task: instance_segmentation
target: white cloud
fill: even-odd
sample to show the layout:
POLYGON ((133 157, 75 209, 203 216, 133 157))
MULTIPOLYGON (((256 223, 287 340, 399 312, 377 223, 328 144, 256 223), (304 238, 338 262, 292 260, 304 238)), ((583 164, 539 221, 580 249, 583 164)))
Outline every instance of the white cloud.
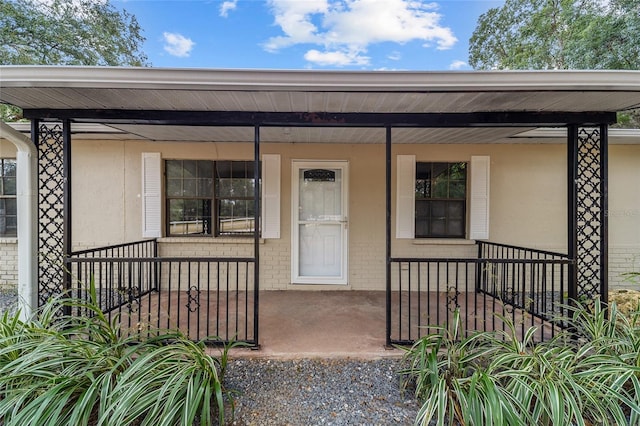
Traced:
POLYGON ((424 45, 435 45, 438 50, 450 49, 457 41, 451 29, 440 24, 442 16, 438 11, 438 5, 422 0, 269 0, 269 5, 274 16, 276 25, 282 30, 283 35, 270 38, 263 46, 268 51, 274 51, 298 44, 313 44, 319 46, 323 51, 314 49, 311 55, 307 52, 307 56, 324 60, 328 57, 336 57, 339 52, 344 59, 351 58, 356 61, 350 64, 358 64, 370 44, 389 42, 402 44, 413 41, 422 41, 424 45))
POLYGON ((238 0, 230 0, 228 1, 224 1, 220 7, 220 11, 219 12, 220 16, 224 17, 228 17, 229 12, 236 9, 238 0))
POLYGON ((180 34, 176 33, 164 32, 163 36, 165 44, 164 46, 164 50, 173 56, 180 57, 188 57, 195 44, 190 38, 187 38, 180 34))
POLYGON ((275 19, 275 24, 280 27, 286 36, 271 37, 264 45, 265 49, 269 51, 275 51, 281 48, 296 44, 305 43, 322 43, 323 37, 319 34, 318 29, 312 21, 312 15, 325 15, 328 11, 328 0, 310 0, 306 1, 294 0, 270 0, 269 4, 274 15, 275 19))
POLYGON ((366 65, 369 65, 370 58, 359 54, 359 52, 328 51, 323 52, 314 49, 307 51, 304 56, 305 60, 319 65, 326 66, 366 65))
POLYGON ((464 69, 469 67, 469 66, 466 62, 459 60, 455 60, 449 65, 449 69, 452 70, 459 70, 464 69))

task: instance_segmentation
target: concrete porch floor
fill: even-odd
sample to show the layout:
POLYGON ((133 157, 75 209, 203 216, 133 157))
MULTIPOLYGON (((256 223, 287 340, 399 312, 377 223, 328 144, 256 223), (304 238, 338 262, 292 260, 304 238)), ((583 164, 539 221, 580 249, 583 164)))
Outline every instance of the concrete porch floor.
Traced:
MULTIPOLYGON (((312 291, 284 290, 280 291, 260 291, 259 296, 259 349, 234 348, 232 356, 288 359, 305 358, 350 358, 371 359, 402 356, 404 351, 385 347, 385 291, 312 291)), ((197 340, 213 336, 223 336, 253 339, 253 293, 238 292, 190 291, 163 291, 143 297, 130 316, 121 316, 124 327, 139 327, 144 324, 157 324, 168 329, 179 328, 191 338, 197 340)), ((429 332, 419 324, 444 324, 451 319, 451 300, 448 293, 425 292, 421 293, 393 292, 392 297, 392 338, 414 339, 429 332)), ((511 317, 517 333, 522 337, 529 326, 537 326, 539 338, 549 339, 554 331, 550 324, 544 324, 538 319, 517 309, 505 307, 492 297, 478 293, 459 293, 455 300, 466 330, 493 329, 505 329, 505 323, 492 313, 497 312, 511 317)))
POLYGON ((370 359, 402 355, 402 350, 385 348, 385 291, 305 291, 286 290, 260 292, 259 350, 240 349, 233 352, 233 356, 261 357, 285 359, 298 358, 359 358, 370 359))

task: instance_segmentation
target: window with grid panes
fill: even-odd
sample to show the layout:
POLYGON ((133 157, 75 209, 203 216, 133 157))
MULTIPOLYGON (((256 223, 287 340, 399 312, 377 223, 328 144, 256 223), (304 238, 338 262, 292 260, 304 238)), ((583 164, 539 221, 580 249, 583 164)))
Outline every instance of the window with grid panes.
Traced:
POLYGON ((466 200, 467 178, 467 163, 461 162, 450 163, 440 162, 417 162, 416 168, 415 207, 415 237, 420 238, 464 238, 466 226, 466 200))
POLYGON ((0 237, 17 237, 17 226, 16 171, 16 159, 0 159, 0 237))
POLYGON ((170 160, 166 160, 166 180, 167 236, 194 235, 254 235, 254 163, 250 161, 171 160, 170 160))

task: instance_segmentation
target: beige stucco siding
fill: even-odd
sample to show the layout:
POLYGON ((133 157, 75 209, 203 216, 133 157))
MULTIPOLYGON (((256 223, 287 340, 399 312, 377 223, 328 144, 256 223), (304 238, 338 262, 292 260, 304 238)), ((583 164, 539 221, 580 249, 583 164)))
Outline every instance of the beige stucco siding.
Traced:
POLYGON ((72 145, 72 207, 72 233, 74 244, 78 247, 92 247, 129 241, 131 234, 128 230, 128 221, 125 213, 135 202, 135 196, 128 189, 136 184, 129 181, 131 173, 125 166, 126 153, 123 142, 109 141, 98 141, 86 142, 74 141, 72 145))
MULTIPOLYGON (((349 286, 296 286, 296 288, 320 289, 324 288, 351 289, 383 288, 385 242, 384 159, 384 145, 350 145, 266 144, 261 147, 262 153, 281 154, 281 238, 261 241, 261 287, 265 289, 283 289, 291 285, 291 164, 293 159, 318 160, 344 160, 349 162, 349 286)), ((75 141, 73 147, 73 210, 74 244, 78 249, 141 239, 141 152, 160 152, 163 159, 201 159, 250 160, 253 155, 253 144, 188 143, 110 142, 95 142, 75 141), (93 161, 84 162, 85 155, 93 157, 93 161), (104 208, 86 209, 86 206, 105 206, 104 208), (116 214, 118 208, 125 214, 116 214)), ((160 254, 166 256, 250 256, 253 249, 249 239, 202 238, 161 238, 160 254)))
MULTIPOLYGON (((535 144, 527 145, 481 145, 458 144, 454 145, 408 145, 395 147, 394 154, 416 154, 416 161, 470 161, 472 155, 490 155, 490 241, 501 242, 535 248, 561 250, 566 246, 566 155, 564 146, 535 144)), ((440 240, 438 245, 425 244, 425 240, 396 240, 394 245, 400 256, 420 255, 442 257, 460 253, 459 249, 446 248, 446 240, 440 240)), ((468 246, 463 253, 469 253, 468 246)), ((467 243, 463 241, 455 243, 467 243)))
MULTIPOLYGON (((306 288, 311 289, 383 289, 385 264, 385 161, 384 144, 338 144, 262 144, 260 152, 281 155, 281 238, 261 241, 261 287, 265 289, 306 288), (347 286, 291 285, 291 210, 292 160, 341 160, 349 162, 349 273, 347 286)), ((491 240, 548 249, 563 249, 566 238, 566 180, 564 147, 557 145, 492 145, 459 144, 455 145, 394 145, 393 154, 415 154, 417 161, 469 161, 472 155, 488 155, 491 159, 491 213, 490 218, 491 240)), ((160 152, 163 159, 252 159, 253 144, 117 142, 91 142, 75 141, 73 149, 74 239, 76 247, 88 247, 141 239, 141 152, 160 152)), ((246 256, 252 253, 253 245, 226 238, 162 238, 160 252, 163 256, 246 256)), ((393 239, 393 255, 400 257, 474 257, 477 248, 469 240, 399 240, 393 239)))
MULTIPOLYGON (((261 289, 303 288, 308 289, 384 289, 385 253, 385 163, 384 144, 331 144, 282 143, 261 145, 261 153, 281 155, 281 238, 261 240, 261 289), (347 286, 291 285, 291 180, 293 160, 343 160, 349 162, 349 273, 347 286)), ((469 161, 472 155, 490 156, 490 241, 560 251, 566 251, 566 145, 530 144, 509 145, 460 143, 455 144, 393 145, 393 185, 395 191, 395 154, 414 154, 417 161, 469 161)), ((142 152, 160 152, 163 159, 252 160, 254 146, 250 143, 164 143, 133 141, 75 141, 73 145, 73 239, 75 248, 86 248, 142 239, 141 186, 142 182, 141 157, 142 152)), ((609 152, 610 281, 613 287, 621 283, 621 274, 640 264, 640 200, 638 185, 640 179, 640 145, 611 145, 609 152)), ((201 238, 161 238, 160 253, 164 256, 251 256, 253 248, 251 239, 201 238)), ((470 240, 402 240, 393 238, 393 257, 474 257, 477 249, 470 240)), ((6 157, 15 157, 15 147, 1 140, 0 153, 6 157)), ((392 203, 395 213, 395 193, 392 203)), ((395 234, 395 215, 392 230, 395 234)))
POLYGON ((16 158, 16 156, 17 150, 14 144, 4 139, 0 138, 0 158, 16 158))
POLYGON ((622 274, 633 271, 640 272, 640 145, 612 145, 609 149, 609 207, 608 211, 609 225, 609 279, 611 288, 621 287, 637 289, 640 283, 636 281, 629 281, 622 274))

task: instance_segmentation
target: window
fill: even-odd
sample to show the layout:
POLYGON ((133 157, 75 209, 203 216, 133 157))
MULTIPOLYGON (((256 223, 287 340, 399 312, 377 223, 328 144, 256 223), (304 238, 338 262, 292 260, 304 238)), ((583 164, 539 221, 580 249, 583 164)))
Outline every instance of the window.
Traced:
POLYGON ((254 235, 254 163, 249 161, 170 160, 166 160, 166 194, 168 225, 166 234, 170 236, 185 235, 254 235))
POLYGON ((465 238, 466 208, 467 163, 461 162, 454 163, 418 162, 416 166, 415 205, 415 236, 419 238, 465 238))
POLYGON ((0 237, 17 237, 17 216, 16 183, 16 161, 13 159, 0 159, 0 237))

